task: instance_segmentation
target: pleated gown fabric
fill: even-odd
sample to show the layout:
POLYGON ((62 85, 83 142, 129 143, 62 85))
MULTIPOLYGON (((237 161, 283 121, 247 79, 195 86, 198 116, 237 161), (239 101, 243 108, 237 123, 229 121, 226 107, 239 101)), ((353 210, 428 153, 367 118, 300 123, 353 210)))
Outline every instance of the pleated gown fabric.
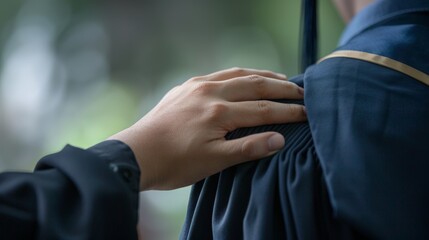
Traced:
MULTIPOLYGON (((399 71, 362 60, 340 57, 328 59, 308 68, 305 74, 291 79, 305 88, 305 102, 309 119, 307 123, 284 124, 242 129, 232 132, 227 136, 231 139, 263 131, 278 131, 285 136, 286 146, 272 157, 231 167, 194 185, 191 192, 187 214, 180 239, 429 239, 429 86, 399 71)), ((361 51, 394 59, 429 75, 429 1, 378 0, 356 17, 345 32, 338 50, 361 51)))

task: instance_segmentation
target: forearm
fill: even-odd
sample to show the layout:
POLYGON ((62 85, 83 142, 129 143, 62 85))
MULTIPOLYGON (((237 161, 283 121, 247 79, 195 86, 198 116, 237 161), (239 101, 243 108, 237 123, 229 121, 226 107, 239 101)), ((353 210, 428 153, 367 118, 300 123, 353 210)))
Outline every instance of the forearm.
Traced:
POLYGON ((40 160, 34 173, 5 173, 0 175, 0 230, 3 239, 62 239, 66 238, 81 239, 137 239, 136 229, 138 202, 138 191, 135 187, 135 181, 131 176, 129 183, 125 179, 123 173, 129 171, 137 172, 138 180, 138 169, 132 154, 126 145, 118 142, 105 142, 88 150, 84 150, 68 146, 58 153, 47 156, 40 160), (102 149, 106 150, 104 155, 97 153, 102 149))

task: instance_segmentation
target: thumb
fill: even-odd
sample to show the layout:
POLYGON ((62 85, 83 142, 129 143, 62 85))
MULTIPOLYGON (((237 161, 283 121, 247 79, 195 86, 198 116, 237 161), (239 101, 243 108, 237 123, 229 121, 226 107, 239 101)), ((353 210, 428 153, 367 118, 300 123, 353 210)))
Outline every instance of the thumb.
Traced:
POLYGON ((224 144, 225 151, 223 151, 229 155, 226 159, 230 161, 229 163, 231 166, 237 164, 248 161, 255 160, 271 155, 275 153, 279 150, 285 145, 285 141, 284 137, 280 134, 275 132, 266 132, 262 133, 251 135, 237 139, 225 141, 224 144))

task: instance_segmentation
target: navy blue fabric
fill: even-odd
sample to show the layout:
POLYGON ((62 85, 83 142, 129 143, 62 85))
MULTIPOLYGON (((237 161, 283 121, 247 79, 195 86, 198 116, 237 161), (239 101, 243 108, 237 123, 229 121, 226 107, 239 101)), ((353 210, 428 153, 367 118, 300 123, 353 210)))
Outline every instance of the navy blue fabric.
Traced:
POLYGON ((375 27, 379 24, 390 21, 396 17, 410 13, 422 13, 426 14, 429 10, 429 1, 423 0, 376 0, 368 6, 361 12, 356 16, 351 21, 342 35, 340 41, 339 45, 342 46, 346 44, 354 37, 366 30, 375 27))
MULTIPOLYGON (((234 138, 262 131, 273 130, 280 132, 285 136, 287 144, 280 152, 269 158, 236 166, 208 178, 194 185, 189 202, 188 212, 180 239, 429 239, 429 186, 429 86, 397 71, 364 61, 345 58, 331 58, 309 68, 304 75, 291 79, 305 87, 305 102, 309 119, 309 123, 287 124, 241 129, 232 133, 227 137, 234 138)), ((400 61, 429 74, 429 51, 425 46, 429 41, 429 13, 425 10, 428 2, 408 0, 411 10, 402 4, 401 10, 390 9, 388 2, 401 2, 393 0, 387 1, 381 0, 372 5, 355 19, 339 50, 355 50, 378 54, 400 61), (379 12, 371 10, 375 7, 384 10, 379 12)))

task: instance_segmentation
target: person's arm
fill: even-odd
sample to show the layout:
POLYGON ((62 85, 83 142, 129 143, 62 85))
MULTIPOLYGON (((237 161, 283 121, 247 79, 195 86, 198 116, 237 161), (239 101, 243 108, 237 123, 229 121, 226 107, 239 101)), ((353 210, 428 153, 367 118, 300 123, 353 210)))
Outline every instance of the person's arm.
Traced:
POLYGON ((301 121, 305 119, 304 107, 259 100, 260 99, 293 98, 302 98, 302 89, 292 83, 287 82, 285 77, 271 72, 241 69, 231 69, 200 77, 196 77, 173 89, 152 111, 131 127, 113 136, 109 140, 96 145, 86 150, 68 146, 58 153, 47 156, 39 161, 33 173, 0 173, 0 232, 2 239, 136 239, 137 203, 139 190, 154 189, 170 189, 188 185, 232 165, 245 161, 259 158, 273 153, 284 145, 284 139, 280 134, 269 132, 230 141, 224 139, 226 133, 240 127, 283 122, 301 121), (224 159, 221 163, 214 159, 224 159))
POLYGON ((136 227, 137 219, 139 170, 133 154, 128 146, 118 141, 105 141, 87 150, 66 146, 62 151, 42 158, 38 163, 33 173, 6 173, 0 174, 0 233, 1 239, 137 239, 136 227))

